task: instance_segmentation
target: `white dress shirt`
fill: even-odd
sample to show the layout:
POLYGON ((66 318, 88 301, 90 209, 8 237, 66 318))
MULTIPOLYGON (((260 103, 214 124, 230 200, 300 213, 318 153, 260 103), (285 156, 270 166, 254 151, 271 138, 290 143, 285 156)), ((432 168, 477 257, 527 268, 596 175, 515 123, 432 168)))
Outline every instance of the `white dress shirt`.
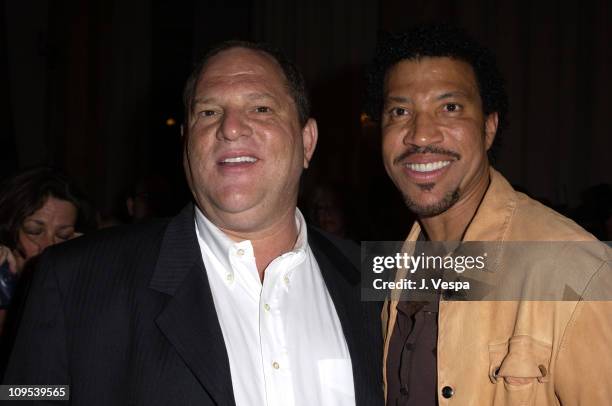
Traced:
POLYGON ((196 207, 196 231, 214 302, 228 354, 234 395, 237 406, 325 406, 355 406, 355 400, 351 361, 341 324, 315 258, 308 244, 306 226, 302 214, 296 209, 296 222, 299 232, 294 249, 273 260, 266 268, 262 285, 257 269, 252 245, 249 240, 234 242, 212 223, 196 207))

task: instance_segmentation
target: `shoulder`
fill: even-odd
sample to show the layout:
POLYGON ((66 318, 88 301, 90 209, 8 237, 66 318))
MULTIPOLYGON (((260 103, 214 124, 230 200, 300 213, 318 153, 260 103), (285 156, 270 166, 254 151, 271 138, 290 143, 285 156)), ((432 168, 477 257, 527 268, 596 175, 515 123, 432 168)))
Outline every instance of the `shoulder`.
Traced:
POLYGON ((354 285, 358 283, 360 279, 360 249, 359 245, 352 241, 339 238, 309 225, 308 232, 308 239, 310 248, 320 266, 325 263, 329 264, 331 268, 335 269, 349 284, 354 285))
POLYGON ((538 274, 543 275, 548 275, 547 270, 551 272, 547 283, 549 287, 555 283, 564 284, 558 289, 564 289, 566 293, 572 290, 580 297, 590 300, 609 300, 612 293, 611 267, 612 249, 605 244, 599 241, 591 234, 570 219, 535 200, 517 191, 517 201, 516 212, 512 222, 510 239, 535 242, 544 242, 544 244, 535 244, 531 250, 524 246, 519 263, 539 263, 538 274))
POLYGON ((133 254, 134 250, 143 249, 160 243, 168 223, 168 219, 162 219, 143 224, 121 226, 100 230, 64 243, 53 246, 49 250, 49 255, 53 257, 57 260, 68 260, 101 255, 124 256, 133 254))
POLYGON ((324 231, 316 227, 309 225, 308 229, 309 237, 309 243, 320 246, 328 251, 333 251, 343 256, 357 269, 360 267, 360 258, 361 252, 360 245, 353 241, 340 238, 324 231))
POLYGON ((589 233, 570 219, 524 194, 515 190, 502 174, 491 168, 491 182, 488 190, 479 209, 482 212, 478 219, 482 220, 479 231, 492 237, 483 240, 498 239, 509 241, 585 241, 596 240, 594 236, 589 233))
POLYGON ((516 210, 512 220, 514 234, 520 234, 522 239, 527 240, 570 241, 594 241, 596 238, 573 221, 550 208, 520 192, 515 192, 516 196, 516 210))
POLYGON ((101 230, 49 248, 42 256, 35 272, 49 276, 53 275, 62 290, 78 286, 113 285, 117 283, 123 284, 128 280, 132 281, 146 278, 152 272, 159 253, 164 233, 168 224, 168 220, 157 220, 150 223, 117 227, 101 230))

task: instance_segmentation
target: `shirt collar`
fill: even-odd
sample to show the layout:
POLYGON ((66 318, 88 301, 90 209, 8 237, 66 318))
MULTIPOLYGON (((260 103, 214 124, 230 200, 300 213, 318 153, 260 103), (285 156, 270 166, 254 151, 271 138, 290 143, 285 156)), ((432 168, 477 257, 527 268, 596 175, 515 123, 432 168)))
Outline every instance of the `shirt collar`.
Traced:
MULTIPOLYGON (((226 269, 231 269, 230 260, 230 255, 240 252, 244 255, 254 256, 253 248, 250 240, 245 240, 238 242, 232 240, 221 230, 207 218, 197 206, 195 206, 195 214, 196 232, 200 241, 207 245, 213 256, 219 260, 226 269)), ((308 243, 307 228, 305 220, 300 210, 296 207, 295 216, 295 220, 298 231, 298 235, 293 250, 280 256, 282 257, 297 254, 301 257, 305 254, 308 248, 308 243)))

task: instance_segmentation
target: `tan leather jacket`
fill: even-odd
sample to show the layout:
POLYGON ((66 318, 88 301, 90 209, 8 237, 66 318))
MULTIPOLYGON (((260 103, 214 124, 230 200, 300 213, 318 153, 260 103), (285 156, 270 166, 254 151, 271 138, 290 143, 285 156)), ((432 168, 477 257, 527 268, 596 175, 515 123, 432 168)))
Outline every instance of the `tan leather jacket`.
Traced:
MULTIPOLYGON (((442 300, 439 306, 437 360, 439 405, 522 405, 586 405, 591 406, 612 405, 612 301, 521 301, 451 302, 442 300), (442 387, 451 387, 453 395, 449 398, 442 397, 442 387), (521 378, 522 384, 508 383, 508 377, 521 378)), ((491 183, 481 204, 465 235, 464 241, 585 241, 596 239, 573 222, 521 193, 516 192, 500 174, 491 168, 491 183)), ((580 256, 582 275, 577 284, 582 286, 581 297, 587 297, 592 290, 604 291, 612 298, 612 276, 610 249, 602 245, 601 256, 573 252, 567 254, 580 256)), ((397 317, 396 301, 386 302, 382 312, 383 334, 385 341, 383 372, 386 397, 386 364, 390 338, 397 317)), ((416 240, 420 232, 420 225, 416 222, 407 238, 410 242, 416 240)))

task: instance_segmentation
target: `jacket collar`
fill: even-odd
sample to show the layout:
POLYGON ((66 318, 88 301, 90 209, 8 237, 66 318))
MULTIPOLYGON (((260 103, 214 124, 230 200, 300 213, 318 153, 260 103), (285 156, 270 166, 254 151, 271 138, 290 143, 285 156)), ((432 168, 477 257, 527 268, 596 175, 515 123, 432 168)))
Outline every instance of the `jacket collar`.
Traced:
POLYGON ((490 170, 490 184, 480 205, 471 223, 466 231, 464 241, 504 241, 508 231, 511 219, 515 212, 517 205, 517 195, 513 188, 501 174, 491 167, 490 170))
MULTIPOLYGON (((189 204, 169 223, 163 238, 159 256, 149 287, 170 297, 165 307, 156 319, 156 323, 217 405, 235 405, 228 356, 198 244, 195 228, 195 209, 193 204, 189 204)), ((346 290, 347 283, 359 291, 359 271, 330 241, 313 228, 308 228, 307 236, 309 245, 317 261, 327 288, 340 320, 352 361, 356 397, 365 379, 363 372, 366 365, 361 365, 358 339, 360 332, 354 330, 361 320, 361 308, 345 301, 352 297, 346 290)), ((355 302, 359 299, 357 292, 355 302)))
POLYGON ((163 238, 159 257, 149 287, 170 296, 164 308, 156 319, 156 324, 207 392, 217 405, 235 405, 228 357, 210 289, 196 237, 194 219, 194 206, 190 203, 169 223, 163 238))

